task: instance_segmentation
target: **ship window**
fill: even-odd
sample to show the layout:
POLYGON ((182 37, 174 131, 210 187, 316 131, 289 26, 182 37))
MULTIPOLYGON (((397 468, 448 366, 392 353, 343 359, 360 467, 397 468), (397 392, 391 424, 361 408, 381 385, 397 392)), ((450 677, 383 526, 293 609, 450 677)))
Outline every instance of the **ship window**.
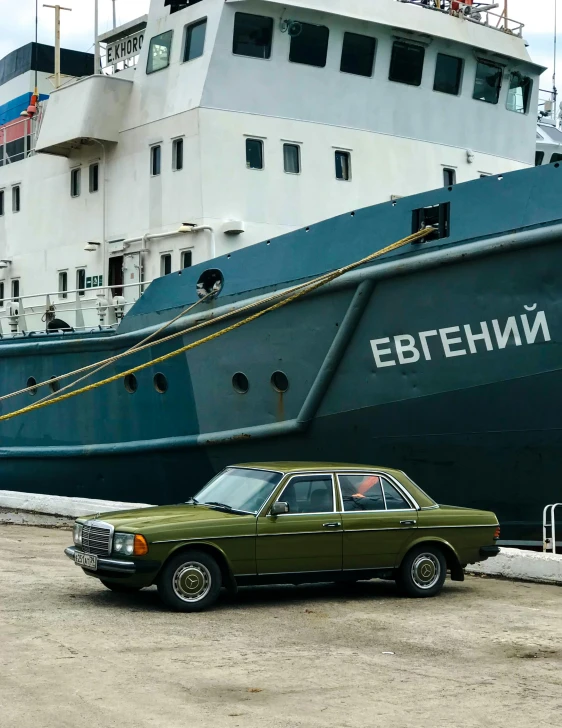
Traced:
POLYGON ((510 84, 507 99, 507 109, 517 113, 526 114, 528 110, 532 87, 532 79, 516 71, 511 74, 510 79, 510 84))
POLYGON ((189 250, 187 251, 183 251, 181 255, 181 260, 182 266, 181 264, 182 269, 184 269, 192 266, 192 252, 193 251, 189 250))
POLYGON ((475 83, 473 95, 474 99, 483 101, 487 103, 496 104, 498 103, 503 72, 501 67, 486 61, 478 61, 477 65, 475 83))
POLYGON ((249 388, 249 381, 246 375, 242 372, 238 372, 233 375, 232 380, 232 385, 235 391, 240 394, 244 394, 248 392, 249 388))
POLYGON ((544 158, 545 154, 543 151, 537 151, 535 154, 535 166, 541 166, 543 163, 544 158))
POLYGON ((422 77, 425 52, 425 47, 401 41, 395 41, 393 45, 389 74, 389 80, 415 86, 420 86, 422 77))
POLYGON ((35 378, 33 377, 29 377, 27 381, 26 386, 28 388, 32 388, 28 392, 30 396, 34 396, 36 395, 38 390, 36 386, 37 382, 35 378))
POLYGON ((371 77, 373 73, 374 62, 376 46, 376 39, 372 37, 348 32, 345 32, 343 41, 340 68, 342 72, 364 76, 371 77))
POLYGON ((63 272, 59 272, 59 294, 61 298, 65 299, 67 298, 68 284, 68 275, 66 271, 61 271, 63 272))
POLYGON ((183 169, 183 138, 173 140, 172 157, 172 166, 174 171, 178 171, 183 169))
POLYGON ((159 372, 154 375, 153 379, 154 387, 158 393, 165 393, 168 389, 168 382, 166 376, 159 372))
POLYGON ((78 296, 84 296, 85 294, 86 273, 85 269, 77 269, 76 274, 76 287, 78 291, 78 296))
POLYGON ((233 54, 265 59, 269 59, 271 55, 273 28, 273 18, 238 12, 235 15, 233 42, 233 54))
POLYGON ((99 163, 89 165, 89 192, 92 193, 99 191, 99 163))
POLYGON ((49 387, 53 393, 57 392, 60 388, 60 384, 57 377, 53 375, 49 379, 49 383, 50 381, 49 387))
POLYGON ((21 186, 17 185, 12 188, 12 212, 19 212, 21 209, 20 191, 20 187, 21 186))
POLYGON ((438 53, 437 56, 433 90, 453 95, 458 95, 460 91, 463 63, 463 59, 445 54, 438 53))
POLYGON ((124 386, 127 392, 131 393, 131 394, 136 392, 138 387, 138 382, 136 376, 133 374, 129 374, 124 377, 124 386))
POLYGON ((551 155, 550 162, 550 163, 554 163, 562 161, 562 154, 558 153, 554 153, 551 155))
POLYGON ((443 168, 443 173, 444 187, 448 187, 456 184, 456 170, 451 168, 443 168))
POLYGON ((259 170, 263 169, 263 140, 248 138, 246 141, 246 165, 248 169, 257 169, 259 170))
POLYGON ((204 51, 205 38, 206 34, 207 19, 206 18, 190 25, 186 29, 185 44, 183 61, 186 62, 202 56, 204 51))
POLYGON ((300 157, 300 146, 296 144, 284 144, 283 147, 284 169, 285 172, 291 174, 299 174, 301 170, 300 157))
POLYGON ((299 33, 291 38, 289 60, 292 62, 319 67, 325 67, 326 63, 329 35, 329 30, 326 26, 322 26, 305 23, 299 23, 301 29, 299 33))
POLYGON ((12 300, 14 303, 19 302, 20 288, 20 283, 19 279, 13 279, 11 285, 11 296, 12 300))
POLYGON ((4 214, 4 191, 2 190, 0 190, 0 216, 3 216, 4 214))
POLYGON ((71 169, 70 189, 70 193, 72 197, 77 197, 80 195, 81 179, 81 171, 80 167, 72 170, 71 169))
POLYGON ((351 177, 351 156, 349 152, 345 151, 335 151, 335 161, 336 179, 348 181, 351 177))
POLYGON ((157 176, 161 174, 161 145, 156 145, 151 147, 150 151, 151 165, 151 176, 157 176))
POLYGON ((0 307, 3 307, 4 305, 4 283, 2 280, 0 283, 0 307))
POLYGON ((167 275, 171 273, 171 265, 172 257, 170 253, 165 254, 161 255, 161 276, 167 275))
POLYGON ((173 32, 174 31, 170 30, 151 38, 148 56, 146 73, 149 74, 164 69, 169 66, 173 32))

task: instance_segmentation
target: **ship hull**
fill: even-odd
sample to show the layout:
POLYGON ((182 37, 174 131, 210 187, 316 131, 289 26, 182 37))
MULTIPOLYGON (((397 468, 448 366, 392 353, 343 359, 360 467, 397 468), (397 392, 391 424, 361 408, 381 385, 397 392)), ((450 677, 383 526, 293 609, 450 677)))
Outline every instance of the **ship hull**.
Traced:
MULTIPOLYGON (((406 250, 402 256, 382 260, 199 347, 137 372, 138 389, 131 395, 120 380, 74 398, 1 423, 0 480, 3 489, 160 504, 181 501, 193 494, 217 471, 234 462, 295 459, 359 462, 401 468, 440 502, 491 509, 499 515, 504 539, 540 541, 543 506, 561 500, 558 476, 561 462, 562 326, 562 288, 557 271, 562 270, 562 229, 550 210, 535 209, 535 219, 514 221, 504 208, 504 230, 494 230, 496 238, 481 237, 482 221, 457 220, 452 206, 451 223, 455 236, 406 250), (241 371, 248 378, 248 392, 240 393, 233 385, 233 376, 241 371), (287 391, 279 392, 271 378, 278 371, 287 376, 287 391), (165 394, 155 390, 153 376, 164 375, 169 385, 165 394)), ((373 207, 360 229, 355 215, 354 237, 343 249, 341 223, 325 222, 304 256, 316 269, 295 263, 293 279, 262 269, 261 277, 278 276, 280 287, 360 258, 373 249, 373 228, 387 244, 410 232, 412 209, 441 202, 443 191, 412 197, 395 227, 383 225, 389 206, 373 207)), ((119 337, 61 338, 42 342, 7 342, 0 346, 0 373, 5 393, 19 388, 29 374, 39 380, 97 361, 126 348, 119 337)), ((141 339, 154 311, 160 323, 189 302, 188 290, 172 276, 151 286, 128 321, 127 346, 141 339)), ((243 319, 245 314, 237 313, 226 323, 193 332, 112 365, 92 379, 115 375, 243 319)), ((247 264, 253 252, 247 248, 238 265, 224 274, 240 287, 223 292, 234 308, 272 290, 250 285, 260 263, 247 264)), ((519 177, 515 172, 512 193, 529 203, 529 184, 519 177)), ((3 413, 31 402, 28 395, 3 402, 3 413)), ((289 255, 293 242, 290 237, 282 244, 289 255)))

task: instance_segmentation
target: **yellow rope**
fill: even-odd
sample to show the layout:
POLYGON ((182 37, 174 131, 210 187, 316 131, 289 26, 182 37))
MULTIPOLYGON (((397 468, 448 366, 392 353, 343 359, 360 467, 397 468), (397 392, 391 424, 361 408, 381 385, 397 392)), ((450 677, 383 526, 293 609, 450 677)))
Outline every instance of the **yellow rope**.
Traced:
MULTIPOLYGON (((116 355, 105 360, 98 362, 97 368, 87 372, 84 376, 66 385, 60 390, 52 392, 35 403, 35 405, 61 395, 62 392, 71 388, 77 384, 87 379, 121 358, 122 358, 145 348, 151 340, 193 309, 213 294, 209 293, 183 310, 175 317, 161 326, 161 327, 148 336, 119 355, 116 355)), ((60 376, 58 379, 65 378, 72 375, 72 373, 60 376)))
POLYGON ((8 420, 20 415, 63 401, 122 379, 125 377, 165 361, 218 338, 223 335, 239 328, 261 317, 270 312, 285 306, 302 296, 320 287, 354 269, 427 235, 432 228, 426 228, 392 244, 362 259, 330 273, 308 282, 308 285, 289 297, 228 327, 173 351, 144 363, 128 370, 82 388, 56 397, 52 399, 41 401, 7 414, 0 417, 0 422, 8 420))
MULTIPOLYGON (((234 316, 238 316, 245 311, 267 303, 272 300, 284 296, 309 285, 313 281, 308 281, 278 292, 248 304, 238 309, 227 312, 215 318, 211 318, 196 325, 188 327, 151 343, 145 343, 183 316, 200 303, 206 300, 207 296, 188 307, 177 316, 141 342, 122 353, 47 380, 7 394, 0 397, 0 402, 18 395, 30 392, 78 374, 92 370, 99 365, 100 369, 123 358, 169 341, 234 316)), ((330 274, 326 274, 314 280, 320 280, 330 274)), ((63 388, 65 389, 82 380, 77 381, 63 388)), ((91 374, 97 373, 94 370, 91 374)), ((53 395, 58 394, 54 391, 53 395)))

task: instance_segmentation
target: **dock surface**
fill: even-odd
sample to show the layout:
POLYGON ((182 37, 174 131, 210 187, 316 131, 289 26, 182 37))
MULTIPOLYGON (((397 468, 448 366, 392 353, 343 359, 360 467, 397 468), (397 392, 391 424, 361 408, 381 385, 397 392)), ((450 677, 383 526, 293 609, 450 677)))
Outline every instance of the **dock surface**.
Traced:
POLYGON ((468 576, 464 583, 447 581, 441 597, 413 601, 399 597, 392 582, 372 581, 349 587, 331 585, 244 588, 235 599, 224 594, 212 611, 194 615, 169 613, 161 606, 154 587, 132 596, 113 594, 72 564, 62 551, 72 540, 68 530, 6 525, 0 527, 0 723, 7 728, 69 728, 78 725, 184 728, 239 727, 311 728, 391 725, 395 728, 478 728, 492 724, 498 728, 528 728, 532 725, 559 725, 562 714, 562 587, 468 576))

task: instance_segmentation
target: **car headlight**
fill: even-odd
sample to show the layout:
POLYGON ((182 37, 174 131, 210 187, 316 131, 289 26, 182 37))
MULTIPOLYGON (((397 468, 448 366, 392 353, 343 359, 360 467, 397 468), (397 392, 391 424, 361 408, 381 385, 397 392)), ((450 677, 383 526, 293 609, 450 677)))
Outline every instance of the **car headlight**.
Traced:
POLYGON ((82 546, 82 538, 83 524, 75 523, 73 531, 73 541, 76 546, 82 546))
POLYGON ((132 555, 134 551, 134 541, 135 537, 134 534, 116 533, 115 532, 113 540, 113 552, 126 555, 132 555))

